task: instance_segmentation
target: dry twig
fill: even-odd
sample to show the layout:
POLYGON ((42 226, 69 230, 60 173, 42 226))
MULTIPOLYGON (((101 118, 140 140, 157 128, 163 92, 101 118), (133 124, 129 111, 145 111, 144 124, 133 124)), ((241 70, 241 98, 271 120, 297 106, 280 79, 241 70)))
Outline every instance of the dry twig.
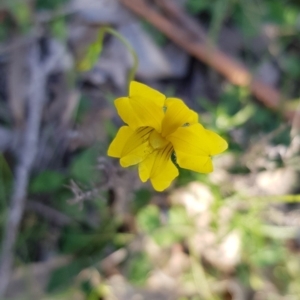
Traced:
POLYGON ((54 223, 55 225, 60 226, 62 227, 70 224, 73 222, 72 218, 57 210, 44 204, 37 201, 31 200, 32 201, 28 201, 26 206, 26 210, 31 211, 33 211, 37 213, 46 219, 50 222, 54 223))
MULTIPOLYGON (((271 109, 280 110, 282 97, 278 90, 254 78, 249 70, 242 64, 235 59, 227 55, 210 43, 203 30, 200 24, 195 22, 170 0, 156 1, 168 16, 167 17, 158 12, 154 7, 150 5, 144 0, 120 0, 120 2, 133 12, 147 21, 163 33, 175 43, 195 57, 213 68, 234 84, 241 86, 248 86, 253 94, 259 100, 265 105, 271 109)), ((293 112, 283 112, 290 121, 293 116, 293 112)))
POLYGON ((3 152, 9 148, 11 144, 13 139, 13 135, 12 131, 6 128, 2 127, 0 127, 0 152, 3 152))
POLYGON ((15 178, 13 192, 11 199, 11 203, 8 214, 2 245, 2 250, 0 258, 0 297, 3 297, 7 288, 10 278, 14 254, 14 247, 23 213, 24 209, 25 201, 27 194, 27 188, 32 167, 38 147, 39 135, 42 113, 45 100, 45 89, 47 77, 53 70, 57 63, 61 53, 54 53, 47 58, 44 62, 40 62, 40 50, 36 42, 32 47, 29 56, 29 66, 31 77, 30 84, 28 88, 28 116, 21 146, 15 171, 15 178))

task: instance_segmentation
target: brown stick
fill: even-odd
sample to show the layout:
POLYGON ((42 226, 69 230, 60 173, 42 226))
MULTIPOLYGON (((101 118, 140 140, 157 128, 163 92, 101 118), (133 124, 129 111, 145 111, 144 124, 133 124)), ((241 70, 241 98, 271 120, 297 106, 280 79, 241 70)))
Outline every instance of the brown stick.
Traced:
POLYGON ((166 0, 155 0, 156 5, 162 8, 162 10, 166 13, 170 20, 177 23, 177 25, 185 29, 189 32, 195 37, 202 41, 202 42, 206 42, 207 41, 207 37, 204 30, 203 30, 201 26, 175 3, 171 0, 172 1, 166 0))
MULTIPOLYGON (((279 92, 274 88, 254 78, 247 68, 235 59, 225 54, 208 42, 203 30, 200 25, 193 21, 178 7, 170 1, 164 0, 159 4, 163 9, 167 9, 177 20, 176 24, 172 22, 162 15, 143 0, 120 0, 120 2, 136 14, 149 22, 163 33, 175 43, 184 49, 189 53, 216 70, 234 84, 241 86, 248 86, 253 94, 266 106, 273 109, 278 109, 282 98, 279 92)), ((286 114, 290 117, 290 113, 286 114)))

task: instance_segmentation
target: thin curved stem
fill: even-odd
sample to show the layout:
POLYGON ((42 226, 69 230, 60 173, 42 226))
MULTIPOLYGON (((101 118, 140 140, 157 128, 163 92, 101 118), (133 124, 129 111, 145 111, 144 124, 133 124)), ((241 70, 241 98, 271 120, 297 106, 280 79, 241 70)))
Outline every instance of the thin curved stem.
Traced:
POLYGON ((109 33, 119 39, 124 45, 133 57, 133 65, 129 72, 128 77, 128 90, 129 88, 130 82, 133 81, 138 67, 138 59, 137 55, 135 51, 129 42, 117 31, 110 27, 103 27, 100 32, 107 33, 105 32, 109 33))

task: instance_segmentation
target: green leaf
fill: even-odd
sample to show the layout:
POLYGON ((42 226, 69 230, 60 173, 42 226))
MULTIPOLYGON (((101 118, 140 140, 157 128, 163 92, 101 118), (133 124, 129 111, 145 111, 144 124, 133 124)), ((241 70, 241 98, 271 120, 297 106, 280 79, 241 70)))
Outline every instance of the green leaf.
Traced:
POLYGON ((37 9, 47 10, 56 9, 57 9, 69 1, 70 0, 36 0, 35 3, 37 9))
POLYGON ((62 188, 66 177, 62 174, 58 172, 52 171, 46 171, 42 173, 41 173, 34 178, 30 186, 30 191, 33 193, 43 193, 54 192, 62 188))
POLYGON ((289 76, 294 79, 298 79, 300 75, 299 65, 300 63, 300 57, 297 56, 299 55, 294 55, 292 54, 288 55, 286 54, 282 59, 282 63, 283 67, 289 76))
POLYGON ((189 221, 189 219, 187 215, 186 210, 183 206, 174 206, 170 208, 169 212, 169 216, 168 223, 170 226, 175 225, 188 225, 189 221))
POLYGON ((135 198, 133 202, 133 210, 134 212, 138 212, 139 210, 143 208, 148 204, 151 199, 151 192, 147 189, 139 189, 135 194, 135 198))
POLYGON ((174 206, 169 209, 168 218, 168 224, 153 231, 151 235, 157 244, 163 247, 171 246, 172 244, 180 242, 193 233, 193 228, 190 223, 185 208, 181 206, 174 206))
POLYGON ((63 252, 66 253, 71 253, 78 250, 83 249, 88 246, 93 244, 96 238, 96 234, 86 233, 73 232, 69 232, 66 236, 65 234, 65 239, 63 245, 63 252))
POLYGON ((67 26, 66 21, 64 18, 60 18, 55 20, 54 20, 51 25, 51 31, 53 35, 62 41, 66 41, 67 39, 68 32, 67 31, 67 26))
POLYGON ((19 26, 24 33, 29 29, 29 26, 31 22, 31 12, 29 4, 25 1, 17 1, 19 2, 13 4, 11 0, 8 4, 10 6, 10 10, 14 17, 16 19, 19 26))
POLYGON ((216 125, 224 130, 228 130, 242 125, 248 121, 255 113, 255 106, 251 104, 247 104, 246 106, 240 109, 237 113, 232 116, 226 115, 219 115, 217 119, 216 120, 216 125))
POLYGON ((277 248, 271 247, 267 247, 263 248, 261 247, 256 253, 252 254, 252 259, 255 264, 256 265, 262 267, 276 265, 282 258, 283 260, 283 253, 280 248, 276 247, 277 248))
POLYGON ((188 0, 186 3, 186 8, 188 12, 195 15, 196 14, 198 14, 205 10, 210 9, 211 5, 212 7, 212 2, 208 0, 200 0, 202 1, 196 0, 188 0))
POLYGON ((137 216, 137 222, 140 228, 146 232, 150 232, 156 229, 160 226, 160 222, 159 211, 158 207, 153 205, 150 205, 141 210, 137 216))
POLYGON ((76 157, 76 158, 73 162, 70 168, 70 177, 80 181, 83 183, 90 184, 93 179, 95 179, 97 173, 95 168, 96 158, 98 154, 97 149, 93 148, 91 149, 86 150, 76 157))
POLYGON ((79 71, 87 71, 91 69, 96 63, 102 51, 103 45, 103 41, 105 33, 105 29, 104 31, 102 27, 98 33, 97 39, 92 43, 88 47, 84 56, 81 60, 77 62, 77 67, 79 71))
POLYGON ((6 202, 9 196, 10 191, 13 180, 13 175, 11 170, 5 158, 1 153, 0 155, 0 202, 2 207, 2 204, 5 208, 6 206, 6 202))
POLYGON ((47 290, 49 292, 53 292, 61 289, 70 286, 75 276, 82 270, 88 266, 89 266, 91 262, 89 258, 77 258, 73 260, 73 261, 66 265, 62 267, 55 270, 51 275, 51 277, 48 283, 47 290))
POLYGON ((175 243, 181 242, 190 232, 190 228, 185 227, 181 226, 176 227, 166 226, 167 227, 162 227, 154 231, 152 235, 151 235, 154 240, 159 246, 164 247, 168 247, 175 243))
POLYGON ((127 276, 130 282, 139 286, 144 285, 148 277, 151 270, 151 263, 148 257, 145 253, 140 253, 136 255, 135 256, 129 263, 127 276))

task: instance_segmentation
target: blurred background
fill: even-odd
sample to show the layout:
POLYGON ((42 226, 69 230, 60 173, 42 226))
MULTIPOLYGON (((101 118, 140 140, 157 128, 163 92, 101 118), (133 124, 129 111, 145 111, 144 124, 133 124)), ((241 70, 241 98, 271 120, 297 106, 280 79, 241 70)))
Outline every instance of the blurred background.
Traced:
POLYGON ((0 225, 1 229, 0 280, 0 299, 147 300, 300 300, 300 294, 300 73, 300 3, 296 0, 87 0, 0 0, 0 225), (127 93, 129 75, 134 65, 132 49, 140 61, 134 78, 170 96, 181 98, 200 115, 200 122, 206 127, 217 132, 229 142, 229 150, 214 159, 215 172, 207 175, 180 170, 180 175, 169 189, 162 193, 155 192, 149 183, 140 183, 136 168, 121 169, 118 160, 106 157, 107 148, 122 123, 115 110, 112 100, 127 93), (118 34, 127 42, 127 46, 118 38, 118 34))

